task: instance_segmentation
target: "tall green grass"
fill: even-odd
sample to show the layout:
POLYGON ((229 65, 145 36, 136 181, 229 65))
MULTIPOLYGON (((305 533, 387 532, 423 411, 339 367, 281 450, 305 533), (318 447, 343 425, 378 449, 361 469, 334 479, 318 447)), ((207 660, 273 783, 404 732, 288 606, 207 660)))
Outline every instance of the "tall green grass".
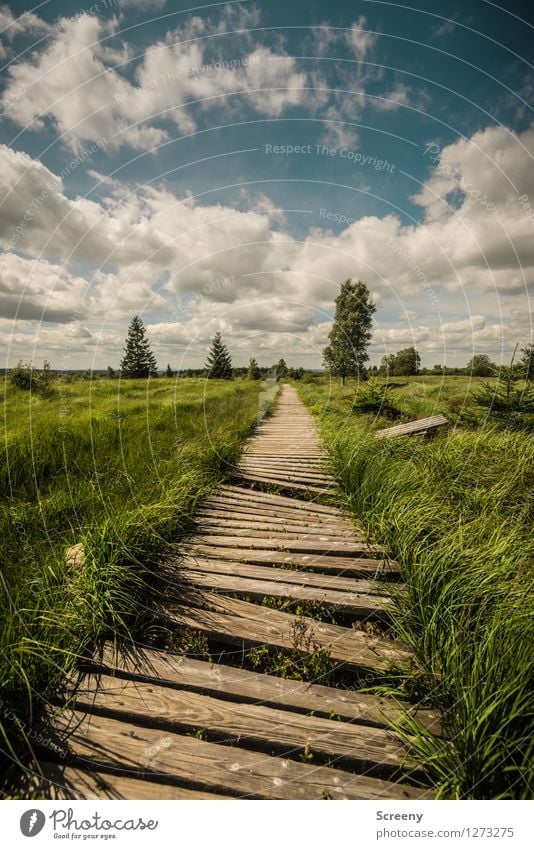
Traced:
POLYGON ((187 529, 198 502, 227 474, 258 414, 258 385, 253 382, 156 379, 152 381, 77 381, 71 384, 57 384, 49 398, 7 388, 4 403, 4 441, 0 455, 0 731, 4 741, 0 746, 11 758, 20 757, 35 715, 79 656, 89 651, 99 638, 128 634, 142 619, 151 573, 167 549, 187 529), (86 556, 83 562, 66 563, 65 548, 82 542, 86 556))
POLYGON ((534 714, 532 693, 534 629, 534 544, 532 536, 534 513, 534 446, 529 435, 485 428, 441 435, 430 441, 420 437, 374 441, 372 431, 386 422, 350 413, 350 399, 329 400, 327 385, 300 386, 301 395, 319 417, 321 429, 349 506, 379 541, 386 544, 401 564, 408 594, 397 598, 395 624, 399 636, 414 648, 421 668, 403 683, 405 690, 442 709, 447 742, 418 733, 412 742, 432 773, 440 796, 450 798, 530 798, 534 790, 533 749, 534 714))

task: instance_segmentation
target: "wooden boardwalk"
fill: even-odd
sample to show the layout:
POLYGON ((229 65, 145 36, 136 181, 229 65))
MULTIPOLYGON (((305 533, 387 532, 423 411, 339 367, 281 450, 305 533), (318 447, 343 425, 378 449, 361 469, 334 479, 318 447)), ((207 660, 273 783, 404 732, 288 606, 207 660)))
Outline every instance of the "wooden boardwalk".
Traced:
MULTIPOLYGON (((195 530, 168 566, 169 589, 163 615, 178 631, 187 628, 208 640, 212 661, 138 646, 130 657, 119 657, 110 645, 85 671, 66 701, 50 709, 44 729, 55 745, 48 748, 30 782, 32 791, 50 798, 169 799, 405 799, 432 798, 432 793, 421 788, 421 772, 389 725, 414 707, 360 692, 358 688, 413 660, 408 650, 387 636, 391 584, 401 591, 398 568, 335 506, 326 502, 336 491, 313 420, 291 387, 284 386, 273 415, 262 422, 245 448, 233 485, 224 486, 199 509, 195 530), (326 661, 330 675, 344 675, 354 689, 284 677, 301 659, 326 661), (269 655, 287 661, 280 676, 255 671, 252 659, 269 655)), ((436 715, 420 709, 416 715, 430 730, 439 731, 436 715)))

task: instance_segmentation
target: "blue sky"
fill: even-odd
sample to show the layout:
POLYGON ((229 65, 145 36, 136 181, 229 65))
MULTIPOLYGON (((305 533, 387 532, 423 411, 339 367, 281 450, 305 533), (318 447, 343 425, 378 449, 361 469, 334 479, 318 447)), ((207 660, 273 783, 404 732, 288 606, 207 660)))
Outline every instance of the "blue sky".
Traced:
POLYGON ((526 3, 508 3, 506 11, 487 1, 424 3, 421 9, 387 2, 238 3, 191 6, 183 2, 88 1, 0 4, 2 207, 0 214, 0 326, 7 364, 46 357, 58 368, 117 365, 128 321, 135 312, 144 316, 160 365, 201 366, 210 335, 220 329, 238 364, 253 354, 266 365, 283 356, 295 365, 320 366, 339 284, 349 276, 366 280, 378 305, 371 360, 414 343, 426 363, 463 364, 476 352, 507 360, 515 344, 531 341, 530 299, 534 270, 534 188, 532 110, 533 16, 526 3))

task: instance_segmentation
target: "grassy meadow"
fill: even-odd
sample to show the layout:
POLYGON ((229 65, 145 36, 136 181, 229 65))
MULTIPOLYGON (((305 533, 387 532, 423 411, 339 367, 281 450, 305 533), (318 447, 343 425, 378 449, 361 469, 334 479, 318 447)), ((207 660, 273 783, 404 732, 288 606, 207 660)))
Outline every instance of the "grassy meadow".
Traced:
POLYGON ((0 575, 0 732, 12 758, 21 755, 33 716, 75 661, 102 638, 135 631, 143 612, 143 600, 152 569, 167 548, 186 530, 198 502, 224 477, 258 416, 258 382, 160 378, 155 380, 76 380, 71 383, 56 382, 48 396, 17 390, 6 383, 4 403, 4 442, 0 458, 0 575), (83 562, 66 562, 66 548, 82 542, 86 556, 83 562))
POLYGON ((385 543, 402 565, 408 593, 396 600, 395 626, 400 637, 414 648, 421 668, 400 684, 402 689, 443 710, 447 743, 419 733, 411 740, 433 776, 439 795, 445 798, 531 798, 534 791, 534 722, 532 699, 534 624, 534 544, 532 533, 534 514, 534 443, 526 430, 511 430, 487 420, 487 411, 480 412, 472 401, 473 379, 454 377, 393 378, 395 405, 406 420, 442 413, 458 425, 430 440, 420 437, 374 441, 373 430, 393 424, 381 415, 352 412, 355 385, 339 386, 322 377, 299 385, 300 395, 315 414, 349 507, 380 543, 385 543))

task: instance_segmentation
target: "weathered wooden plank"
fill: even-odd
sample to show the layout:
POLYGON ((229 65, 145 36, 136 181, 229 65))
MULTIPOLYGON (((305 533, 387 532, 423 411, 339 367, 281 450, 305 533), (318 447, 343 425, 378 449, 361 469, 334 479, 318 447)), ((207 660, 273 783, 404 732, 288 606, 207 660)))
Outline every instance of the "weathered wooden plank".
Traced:
MULTIPOLYGON (((367 554, 371 557, 375 554, 383 552, 383 548, 356 540, 338 541, 328 538, 324 542, 320 540, 284 538, 281 534, 279 537, 269 537, 268 542, 271 549, 297 553, 330 554, 347 557, 359 556, 367 554)), ((257 548, 261 549, 265 547, 266 540, 247 536, 240 536, 217 534, 210 534, 209 538, 201 536, 192 536, 183 546, 183 550, 187 552, 192 545, 205 543, 208 538, 211 545, 221 547, 242 548, 253 549, 257 548)))
POLYGON ((261 450, 267 453, 278 453, 295 457, 301 455, 305 457, 319 458, 322 453, 322 447, 312 438, 306 438, 287 436, 280 434, 279 436, 257 435, 245 455, 250 456, 250 452, 261 450))
POLYGON ((181 569, 180 578, 188 585, 248 596, 259 600, 269 597, 321 603, 342 613, 350 614, 368 619, 385 618, 391 603, 387 597, 365 595, 298 585, 279 581, 270 581, 266 575, 262 580, 220 573, 189 569, 181 569))
POLYGON ((141 649, 135 655, 119 656, 111 644, 107 644, 95 668, 117 676, 135 676, 147 680, 155 680, 167 685, 190 689, 233 700, 243 700, 257 704, 315 714, 330 717, 334 715, 348 721, 383 726, 399 721, 407 712, 414 714, 421 723, 435 734, 440 734, 439 716, 434 710, 419 710, 408 703, 351 690, 347 690, 272 676, 226 665, 211 663, 164 652, 141 649))
POLYGON ((170 608, 167 613, 173 621, 201 630, 220 640, 236 645, 269 645, 275 648, 294 649, 311 652, 326 648, 332 660, 373 671, 384 671, 393 663, 404 666, 413 662, 413 655, 404 647, 387 638, 372 636, 367 633, 321 622, 305 617, 299 617, 273 609, 207 592, 199 591, 194 604, 204 604, 206 608, 183 606, 170 608))
POLYGON ((249 461, 263 464, 276 463, 282 466, 294 466, 298 465, 301 468, 308 468, 330 471, 328 460, 323 453, 318 453, 316 457, 302 458, 297 460, 291 455, 286 455, 284 451, 277 452, 269 456, 270 455, 250 455, 245 453, 243 456, 249 461))
POLYGON ((378 439, 386 437, 394 437, 404 435, 412 435, 434 429, 438 427, 446 425, 448 421, 446 417, 440 414, 440 415, 433 416, 402 424, 379 430, 375 432, 374 436, 378 439))
POLYGON ((318 475, 320 477, 332 477, 323 464, 313 463, 306 463, 296 460, 289 461, 271 457, 267 459, 263 457, 246 456, 240 461, 244 464, 259 468, 268 469, 276 468, 285 471, 305 472, 308 474, 318 475))
POLYGON ((211 522, 196 520, 196 530, 203 534, 218 536, 233 536, 243 533, 248 538, 279 541, 281 538, 285 542, 296 540, 303 540, 323 542, 340 542, 366 544, 364 536, 347 532, 337 533, 333 531, 309 528, 301 526, 299 530, 286 527, 282 528, 278 527, 265 528, 257 523, 238 522, 229 520, 226 524, 222 522, 211 522))
POLYGON ((282 427, 281 423, 277 423, 271 430, 266 430, 258 429, 253 439, 253 444, 264 441, 265 442, 279 443, 285 447, 287 453, 287 446, 289 442, 302 443, 314 448, 318 452, 322 449, 316 433, 310 429, 288 430, 282 427))
POLYGON ((253 516, 230 516, 223 518, 224 514, 214 515, 207 515, 201 511, 196 515, 195 524, 200 528, 239 528, 239 530, 251 530, 273 532, 284 537, 288 534, 309 536, 310 535, 327 536, 339 539, 356 539, 360 542, 365 536, 350 528, 340 526, 320 524, 316 525, 288 521, 274 522, 260 517, 255 521, 253 516))
POLYGON ((337 486, 336 482, 332 477, 300 469, 286 469, 275 466, 258 466, 254 464, 242 462, 236 468, 239 473, 245 476, 254 475, 259 477, 280 478, 286 481, 295 482, 311 483, 317 486, 323 485, 333 486, 337 486))
POLYGON ((311 492, 319 494, 326 494, 336 491, 336 487, 332 486, 326 484, 320 487, 316 486, 311 483, 299 483, 289 480, 287 477, 281 478, 262 476, 248 472, 238 472, 239 479, 249 480, 255 483, 259 483, 269 485, 278 486, 283 489, 291 489, 303 492, 311 492))
POLYGON ((259 469, 271 470, 275 469, 286 472, 293 472, 304 473, 322 478, 332 479, 332 475, 324 468, 324 464, 310 463, 305 464, 301 461, 295 460, 290 461, 272 457, 267 459, 263 457, 246 456, 241 460, 241 464, 259 469))
POLYGON ((252 564, 221 560, 192 557, 183 559, 180 569, 180 574, 189 570, 220 574, 226 574, 262 580, 277 581, 303 586, 314 587, 326 590, 337 590, 343 592, 378 595, 383 596, 387 587, 384 581, 377 581, 335 576, 327 574, 317 574, 303 571, 287 569, 279 569, 269 564, 258 566, 252 564))
POLYGON ((432 798, 433 794, 429 791, 325 767, 319 767, 197 739, 191 737, 149 728, 93 714, 85 714, 66 710, 58 713, 49 722, 65 740, 65 757, 79 765, 102 767, 129 775, 143 777, 151 776, 204 791, 229 794, 241 797, 272 799, 313 799, 330 798, 339 799, 432 798))
POLYGON ((80 712, 103 712, 123 721, 180 733, 202 729, 246 748, 248 743, 261 746, 263 750, 271 751, 276 748, 282 756, 294 757, 307 746, 313 754, 320 754, 330 758, 344 758, 367 770, 380 767, 384 778, 386 767, 390 777, 394 771, 399 776, 398 768, 405 766, 409 771, 418 768, 409 757, 406 747, 398 737, 385 729, 301 714, 248 703, 237 703, 194 692, 163 687, 158 684, 89 674, 73 694, 75 703, 73 707, 80 712))
POLYGON ((185 799, 208 800, 227 800, 233 797, 190 789, 171 784, 143 780, 101 771, 94 771, 53 763, 41 762, 36 766, 34 774, 25 778, 25 798, 33 798, 63 800, 178 800, 185 799))
POLYGON ((245 448, 242 455, 244 457, 257 457, 268 458, 276 455, 281 456, 286 456, 304 462, 313 462, 324 461, 324 453, 319 449, 307 450, 297 449, 285 444, 282 446, 257 446, 245 448))
POLYGON ((217 496, 204 500, 202 509, 215 509, 227 513, 252 513, 257 516, 276 517, 296 522, 310 522, 327 526, 338 526, 343 525, 354 530, 355 526, 351 523, 349 518, 340 513, 338 516, 327 516, 312 509, 305 511, 299 508, 292 509, 290 507, 258 503, 250 501, 231 499, 217 496))
POLYGON ((317 520, 312 516, 304 518, 297 518, 293 516, 281 516, 263 512, 250 508, 245 508, 228 510, 220 507, 202 507, 196 514, 197 519, 205 520, 210 518, 219 522, 229 521, 253 523, 257 525, 267 525, 271 528, 286 528, 290 530, 294 528, 303 528, 330 531, 344 533, 351 533, 362 534, 362 532, 345 520, 333 521, 329 520, 325 521, 317 520))
POLYGON ((316 513, 328 514, 332 516, 339 516, 339 508, 314 502, 310 502, 298 499, 271 493, 258 493, 242 487, 226 485, 220 486, 220 492, 226 495, 229 499, 236 498, 239 500, 243 500, 255 502, 259 501, 263 504, 268 504, 283 506, 288 506, 294 509, 313 509, 316 513))
POLYGON ((261 549, 244 549, 218 546, 207 543, 209 538, 205 538, 203 542, 188 545, 187 551, 182 547, 182 555, 188 555, 206 557, 210 559, 224 559, 257 564, 288 564, 326 572, 333 572, 337 574, 360 576, 373 576, 378 575, 385 578, 397 579, 400 574, 400 567, 396 562, 383 560, 370 557, 341 557, 334 555, 326 555, 308 554, 261 549))
POLYGON ((250 464, 240 464, 237 468, 238 473, 246 477, 250 475, 254 475, 259 477, 280 478, 285 481, 292 482, 296 482, 309 483, 316 486, 321 487, 325 485, 332 487, 337 485, 335 480, 329 477, 307 472, 302 470, 287 470, 274 467, 270 468, 254 466, 250 464))

